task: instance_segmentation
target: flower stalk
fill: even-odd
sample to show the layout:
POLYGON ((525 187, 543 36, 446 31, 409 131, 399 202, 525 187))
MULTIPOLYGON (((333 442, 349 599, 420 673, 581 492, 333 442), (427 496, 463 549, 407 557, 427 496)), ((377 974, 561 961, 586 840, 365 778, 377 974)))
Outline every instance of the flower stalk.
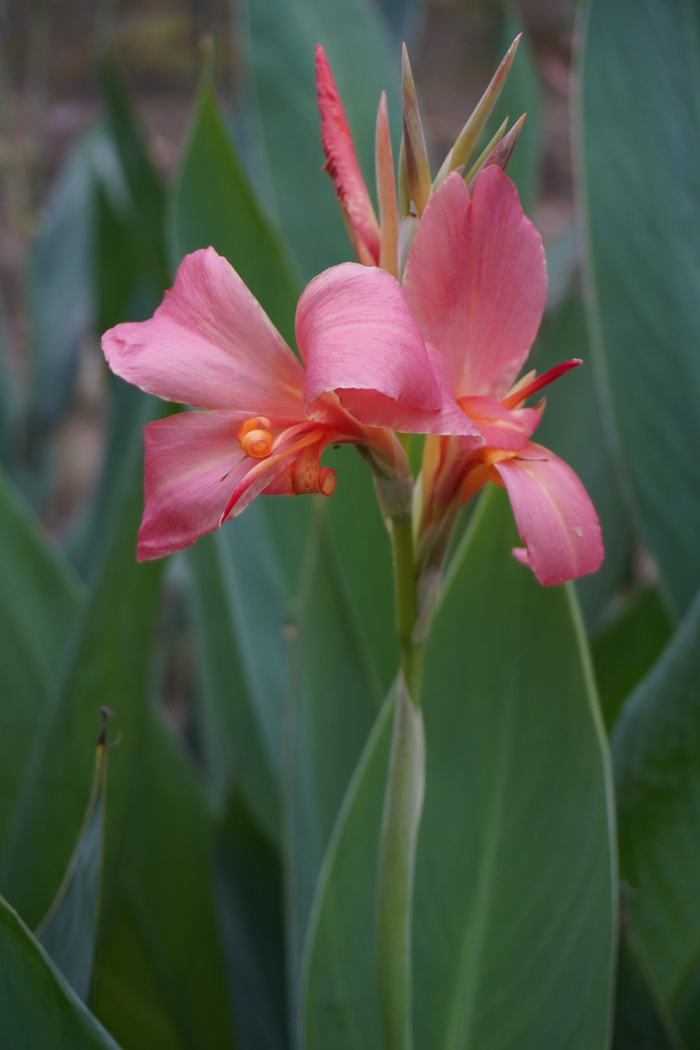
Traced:
POLYGON ((415 861, 425 784, 425 742, 420 697, 423 644, 416 636, 418 609, 412 511, 412 484, 406 478, 402 487, 375 476, 375 483, 392 541, 394 566, 396 626, 401 648, 401 666, 398 677, 392 741, 385 793, 379 859, 377 902, 377 952, 380 1007, 385 1050, 412 1050, 412 914, 415 861))

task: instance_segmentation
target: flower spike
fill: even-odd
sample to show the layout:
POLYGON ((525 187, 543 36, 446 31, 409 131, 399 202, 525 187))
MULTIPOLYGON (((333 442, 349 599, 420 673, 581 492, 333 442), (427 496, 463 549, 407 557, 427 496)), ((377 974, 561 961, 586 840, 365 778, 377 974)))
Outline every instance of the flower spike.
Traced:
POLYGON ((483 95, 444 161, 433 183, 433 193, 451 171, 466 165, 470 160, 477 142, 503 89, 511 68, 522 34, 519 34, 512 43, 490 83, 483 95))
POLYGON ((342 213, 358 258, 365 265, 378 265, 380 253, 380 238, 378 222, 357 161, 354 145, 343 107, 327 58, 321 45, 316 46, 316 78, 318 103, 321 116, 321 134, 323 149, 327 159, 324 168, 331 176, 342 213))
POLYGON ((406 47, 404 43, 402 53, 403 136, 403 154, 409 198, 415 205, 418 215, 421 215, 428 201, 431 190, 430 171, 426 145, 418 106, 414 82, 406 47))
POLYGON ((509 162, 526 118, 526 114, 523 114, 506 135, 502 135, 508 121, 503 123, 497 134, 487 147, 472 169, 464 179, 469 186, 481 170, 489 166, 496 166, 505 171, 509 162))
POLYGON ((398 222, 396 190, 386 96, 382 91, 377 116, 375 148, 377 194, 379 206, 380 226, 380 267, 397 277, 398 253, 398 222))

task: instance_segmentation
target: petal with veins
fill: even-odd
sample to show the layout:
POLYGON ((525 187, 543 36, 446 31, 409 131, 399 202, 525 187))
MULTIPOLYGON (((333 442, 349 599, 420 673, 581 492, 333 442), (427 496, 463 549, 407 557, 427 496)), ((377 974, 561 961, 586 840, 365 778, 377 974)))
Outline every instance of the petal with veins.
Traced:
POLYGON ((103 335, 102 346, 111 369, 122 378, 159 397, 200 407, 241 411, 252 417, 263 405, 267 416, 292 421, 299 419, 302 412, 303 368, 245 284, 226 260, 209 247, 186 256, 178 270, 175 283, 151 320, 118 325, 103 335))
POLYGON ((363 391, 370 391, 401 402, 404 408, 438 412, 442 405, 442 392, 434 375, 423 339, 396 279, 381 269, 346 262, 328 270, 312 280, 302 295, 297 310, 296 334, 300 351, 307 367, 303 396, 307 405, 329 391, 354 391, 352 411, 361 422, 391 426, 391 420, 376 419, 373 405, 369 420, 362 412, 363 391))
POLYGON ((137 556, 140 561, 159 557, 192 544, 200 536, 219 527, 221 515, 231 493, 250 467, 251 461, 243 455, 236 435, 243 420, 241 413, 217 412, 184 412, 150 423, 145 427, 145 509, 139 533, 137 556))
POLYGON ((599 522, 593 505, 581 482, 569 466, 548 450, 534 443, 529 443, 519 456, 498 462, 495 467, 505 484, 513 509, 519 533, 527 549, 516 548, 513 553, 520 561, 529 566, 541 584, 558 584, 597 570, 603 558, 603 547, 599 522))
POLYGON ((480 394, 502 399, 525 361, 539 325, 546 296, 546 271, 541 239, 532 223, 523 214, 515 187, 499 168, 491 167, 481 172, 472 198, 458 173, 449 175, 429 203, 423 215, 407 261, 403 285, 406 296, 426 342, 431 344, 447 358, 457 397, 480 394))

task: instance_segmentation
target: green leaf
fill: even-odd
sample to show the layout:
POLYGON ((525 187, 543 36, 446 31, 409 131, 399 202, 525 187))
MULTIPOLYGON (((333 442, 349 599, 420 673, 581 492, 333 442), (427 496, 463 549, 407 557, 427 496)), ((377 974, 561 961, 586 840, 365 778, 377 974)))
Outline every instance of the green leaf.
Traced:
POLYGON ((687 609, 700 584, 700 546, 697 541, 697 522, 700 518, 700 415, 696 409, 700 400, 700 316, 697 306, 700 290, 700 191, 697 176, 700 160, 700 89, 697 72, 700 55, 700 13, 696 0, 592 0, 588 7, 581 69, 579 174, 583 227, 588 243, 591 330, 610 398, 610 407, 636 515, 660 567, 664 583, 680 613, 687 609))
MULTIPOLYGON (((612 806, 606 750, 582 635, 568 588, 543 589, 509 552, 518 538, 503 493, 495 492, 484 503, 456 559, 427 644, 424 695, 427 754, 426 794, 418 845, 414 909, 414 1044, 418 1050, 476 1047, 604 1048, 607 1043, 611 1004, 616 915, 612 806)), ((326 860, 314 908, 315 920, 308 950, 305 1018, 308 1050, 381 1047, 372 964, 374 878, 358 875, 357 859, 370 872, 376 850, 387 757, 387 722, 380 721, 343 807, 326 860)))
POLYGON ((697 888, 700 877, 700 844, 696 832, 700 802, 700 594, 659 661, 629 700, 618 721, 612 740, 619 817, 620 870, 630 887, 628 906, 630 924, 642 945, 665 1002, 673 1014, 682 1036, 692 1046, 700 1035, 700 1011, 697 991, 700 984, 700 920, 697 907, 697 888))
POLYGON ((595 636, 592 652, 602 710, 608 729, 613 725, 623 705, 634 689, 651 668, 672 636, 674 627, 657 588, 648 588, 623 605, 617 616, 595 636))
POLYGON ((82 1003, 12 908, 0 899, 0 1015, 2 1019, 2 1050, 26 1050, 31 1047, 59 1050, 119 1050, 118 1046, 82 1003))
POLYGON ((258 828, 238 796, 234 794, 230 799, 219 836, 216 870, 216 890, 228 965, 229 984, 236 1009, 237 1029, 242 1050, 282 1050, 289 1045, 287 1030, 287 1008, 285 978, 283 886, 281 859, 258 828))
POLYGON ((486 500, 445 590, 426 651, 424 699, 427 752, 427 786, 416 873, 415 966, 416 1045, 424 1047, 540 1047, 590 1050, 606 1047, 611 1006, 616 918, 616 893, 612 794, 607 752, 585 643, 570 588, 544 588, 511 556, 518 539, 505 494, 497 490, 486 500))
POLYGON ((45 712, 49 693, 58 676, 66 645, 78 619, 83 599, 82 588, 69 567, 42 533, 35 519, 16 492, 10 480, 0 468, 0 576, 3 582, 0 591, 0 680, 3 684, 0 708, 0 857, 5 847, 8 830, 37 727, 45 712))
POLYGON ((332 1046, 338 1050, 384 1050, 379 1009, 375 925, 376 879, 384 796, 391 743, 391 730, 395 696, 392 692, 379 713, 348 788, 325 856, 312 911, 304 959, 301 1018, 304 1050, 318 1050, 332 1046))
POLYGON ((375 6, 359 0, 288 0, 283 4, 270 0, 247 0, 245 25, 252 89, 246 125, 258 135, 251 144, 257 149, 252 165, 261 183, 266 183, 271 210, 277 217, 304 283, 329 266, 354 256, 329 177, 320 171, 324 163, 314 78, 314 49, 317 42, 323 45, 338 85, 367 186, 374 188, 374 138, 377 108, 382 90, 387 92, 390 116, 398 130, 401 118, 399 48, 389 43, 386 27, 375 6))
POLYGON ((323 858, 348 784, 381 703, 381 689, 357 629, 340 580, 323 518, 325 504, 320 503, 310 539, 298 609, 298 638, 292 651, 292 703, 288 718, 287 738, 290 779, 287 822, 288 848, 287 892, 290 903, 289 930, 291 986, 294 996, 298 996, 301 960, 309 917, 323 858))
POLYGON ((110 855, 119 840, 133 761, 149 683, 151 638, 158 601, 163 563, 136 564, 135 554, 137 529, 143 507, 141 454, 127 465, 120 479, 120 500, 113 519, 105 528, 105 545, 100 567, 69 655, 33 739, 20 792, 16 800, 0 860, 0 882, 4 892, 29 923, 36 924, 46 912, 64 873, 81 823, 92 779, 95 741, 100 727, 100 709, 107 705, 114 713, 123 741, 112 759, 110 775, 110 824, 106 847, 106 893, 110 866, 110 855))
POLYGON ((333 540, 340 574, 357 613, 358 626, 378 673, 383 692, 389 689, 399 664, 399 648, 394 619, 394 599, 391 546, 387 529, 381 515, 369 468, 355 448, 346 445, 336 451, 327 453, 323 462, 337 471, 337 482, 335 490, 327 505, 328 528, 333 540))
POLYGON ((297 288, 280 242, 263 214, 240 165, 210 86, 205 82, 201 87, 195 114, 178 176, 172 192, 169 229, 170 253, 173 269, 177 266, 184 255, 197 249, 212 246, 230 262, 288 341, 293 338, 297 288))
POLYGON ((93 323, 95 312, 95 273, 92 254, 96 198, 95 166, 98 155, 109 165, 103 127, 96 125, 83 134, 69 156, 56 181, 47 206, 39 221, 36 239, 30 250, 28 266, 28 286, 36 409, 40 425, 49 425, 55 422, 65 410, 71 397, 80 345, 93 323))
POLYGON ((532 366, 543 372, 564 360, 576 357, 583 360, 583 365, 559 380, 547 390, 547 405, 536 435, 537 441, 548 447, 572 466, 586 487, 600 518, 605 548, 605 557, 601 568, 594 574, 578 580, 575 584, 588 630, 595 628, 606 611, 615 592, 630 570, 633 537, 613 461, 609 452, 587 336, 583 304, 578 293, 574 290, 553 313, 545 318, 531 359, 532 366))
POLYGON ((82 827, 62 883, 51 907, 36 932, 36 936, 81 999, 87 1003, 92 975, 96 939, 103 856, 105 784, 108 751, 105 739, 107 715, 96 751, 94 779, 82 827))
POLYGON ((613 1050, 682 1050, 683 1044, 661 1001, 647 963, 637 939, 623 920, 619 945, 613 1042, 613 1050))
POLYGON ((130 234, 134 244, 138 246, 138 276, 145 286, 137 295, 143 301, 151 294, 157 297, 154 307, 169 282, 169 270, 165 236, 166 202, 165 190, 147 155, 143 134, 139 128, 115 62, 107 60, 101 67, 101 88, 106 110, 105 122, 117 152, 128 193, 130 217, 130 234))
MULTIPOLYGON (((212 880, 216 810, 181 745, 154 710, 147 711, 143 722, 118 854, 112 854, 110 893, 105 898, 92 1004, 95 1012, 128 1050, 232 1050, 236 1047, 225 981, 223 950, 214 907, 212 880)), ((115 765, 119 752, 115 749, 109 761, 115 765)))
POLYGON ((222 800, 235 784, 239 785, 248 805, 273 840, 280 837, 280 791, 283 712, 288 670, 285 626, 289 616, 275 549, 260 501, 256 501, 245 513, 217 533, 200 539, 187 555, 194 582, 194 607, 200 689, 200 700, 196 712, 200 744, 207 769, 222 800))

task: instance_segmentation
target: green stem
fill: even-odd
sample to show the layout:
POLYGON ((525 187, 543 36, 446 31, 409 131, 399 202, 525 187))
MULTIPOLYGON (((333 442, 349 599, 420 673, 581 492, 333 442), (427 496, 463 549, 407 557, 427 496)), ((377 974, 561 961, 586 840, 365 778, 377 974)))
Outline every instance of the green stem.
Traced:
POLYGON ((425 746, 422 714, 419 706, 421 681, 422 643, 415 638, 418 610, 411 507, 412 486, 375 479, 380 500, 390 530, 394 559, 395 601, 396 624, 401 648, 401 667, 398 678, 392 744, 385 792, 378 872, 377 917, 379 997, 385 1050, 412 1050, 412 973, 411 940, 414 867, 425 780, 425 746))
POLYGON ((413 703, 419 706, 420 696, 422 647, 414 641, 414 628, 418 614, 411 514, 402 513, 390 518, 390 531, 392 540, 394 559, 395 609, 397 631, 401 648, 402 668, 407 689, 413 703))
POLYGON ((385 1050, 412 1050, 412 964, 411 941, 413 887, 416 847, 424 794, 425 750, 422 711, 413 703, 401 673, 398 682, 391 754, 385 794, 378 878, 377 917, 379 994, 385 1050))

